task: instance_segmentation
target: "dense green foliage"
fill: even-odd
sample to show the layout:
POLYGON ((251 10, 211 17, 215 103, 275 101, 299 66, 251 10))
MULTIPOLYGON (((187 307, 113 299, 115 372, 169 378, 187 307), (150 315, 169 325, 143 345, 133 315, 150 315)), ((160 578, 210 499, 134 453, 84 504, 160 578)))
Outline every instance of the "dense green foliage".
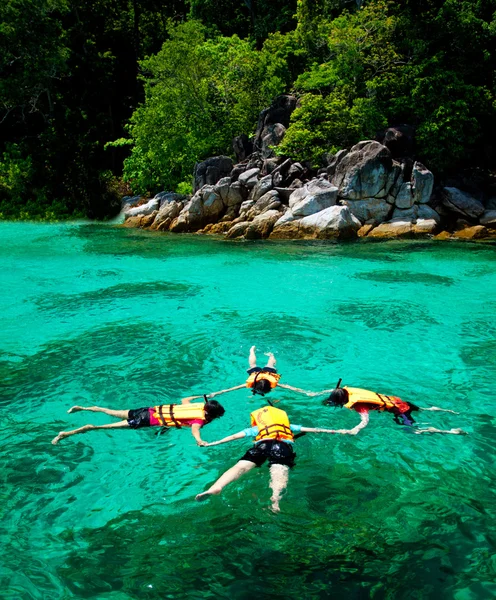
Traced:
POLYGON ((242 133, 253 134, 259 112, 280 92, 296 93, 301 101, 278 153, 319 165, 324 155, 373 136, 390 124, 408 123, 416 127, 417 155, 440 175, 465 167, 491 168, 495 161, 496 91, 496 0, 308 0, 288 1, 176 0, 165 3, 150 0, 4 0, 0 10, 0 218, 52 218, 81 214, 100 218, 112 213, 126 187, 118 181, 122 175, 134 192, 152 193, 161 189, 189 189, 193 163, 216 153, 232 154, 231 138, 242 133))

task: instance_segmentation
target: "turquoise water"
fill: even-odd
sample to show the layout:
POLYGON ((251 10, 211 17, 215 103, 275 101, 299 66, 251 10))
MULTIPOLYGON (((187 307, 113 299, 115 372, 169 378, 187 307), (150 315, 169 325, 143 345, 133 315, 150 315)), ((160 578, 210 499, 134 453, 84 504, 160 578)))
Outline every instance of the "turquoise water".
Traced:
MULTIPOLYGON (((496 597, 496 490, 493 394, 496 357, 496 255, 494 245, 402 242, 350 244, 233 242, 194 236, 172 236, 100 225, 46 225, 0 224, 1 291, 0 377, 1 451, 0 597, 11 599, 152 599, 173 598, 280 599, 487 599, 496 597), (396 425, 388 414, 372 414, 369 426, 358 436, 308 435, 297 442, 298 459, 278 516, 269 511, 268 468, 256 469, 205 504, 193 499, 244 453, 250 442, 240 441, 212 448, 198 448, 187 430, 155 436, 153 430, 93 432, 50 444, 57 431, 113 421, 105 415, 65 412, 75 403, 121 409, 173 402, 186 395, 212 391, 244 382, 249 347, 275 352, 283 382, 309 389, 331 388, 340 376, 346 384, 392 393, 422 405, 434 405, 460 411, 460 415, 424 413, 417 420, 440 428, 463 427, 469 436, 416 436, 396 425)), ((329 409, 302 395, 275 393, 295 424, 350 428, 359 421, 350 411, 329 409)), ((227 414, 202 430, 203 437, 211 441, 247 427, 250 412, 260 405, 245 389, 220 398, 227 414)))

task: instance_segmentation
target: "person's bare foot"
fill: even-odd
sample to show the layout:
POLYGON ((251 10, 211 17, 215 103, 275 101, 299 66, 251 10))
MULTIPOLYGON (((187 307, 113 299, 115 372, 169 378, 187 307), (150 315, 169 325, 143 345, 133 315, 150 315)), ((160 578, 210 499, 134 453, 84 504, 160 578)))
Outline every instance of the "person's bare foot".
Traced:
POLYGON ((68 434, 65 432, 59 432, 59 434, 50 442, 54 445, 56 445, 60 440, 65 438, 68 434))
POLYGON ((76 405, 72 407, 66 412, 70 414, 71 413, 77 412, 85 410, 85 408, 77 405, 76 405))
POLYGON ((200 502, 207 500, 208 500, 209 496, 213 495, 217 495, 221 493, 221 489, 215 489, 211 488, 205 492, 196 495, 195 499, 200 502))
POLYGON ((271 510, 271 511, 275 513, 279 513, 280 511, 279 501, 271 500, 272 501, 271 510))

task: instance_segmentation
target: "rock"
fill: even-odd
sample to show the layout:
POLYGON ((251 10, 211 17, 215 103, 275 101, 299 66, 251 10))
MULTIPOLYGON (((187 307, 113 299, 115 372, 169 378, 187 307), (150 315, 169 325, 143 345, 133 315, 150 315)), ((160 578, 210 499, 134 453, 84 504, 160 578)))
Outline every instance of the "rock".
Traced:
POLYGON ((391 155, 388 149, 375 141, 364 141, 354 146, 348 154, 337 165, 332 181, 339 189, 339 197, 351 200, 359 200, 374 196, 385 187, 392 165, 391 155))
POLYGON ((261 178, 256 184, 252 190, 251 195, 250 193, 250 198, 256 202, 269 191, 273 188, 272 179, 272 175, 267 175, 261 178))
POLYGON ((422 220, 434 220, 439 225, 441 221, 441 217, 438 212, 429 206, 425 204, 419 204, 417 214, 417 219, 422 220))
POLYGON ((149 215, 158 210, 160 205, 160 200, 156 198, 153 198, 146 203, 132 208, 127 209, 124 213, 125 218, 133 217, 138 215, 145 216, 149 215))
POLYGON ((274 189, 278 194, 281 201, 282 202, 286 204, 289 202, 289 198, 293 192, 294 190, 290 188, 285 188, 275 187, 274 189))
POLYGON ((352 214, 359 219, 362 223, 369 222, 374 225, 376 225, 388 219, 393 207, 384 199, 374 198, 369 198, 362 200, 355 201, 347 200, 343 200, 342 203, 347 206, 348 206, 352 214))
POLYGON ((387 200, 390 204, 394 204, 395 199, 403 181, 403 172, 401 164, 393 160, 392 166, 387 178, 384 188, 377 193, 375 197, 380 198, 384 198, 386 199, 392 196, 393 200, 391 201, 387 200))
POLYGON ((481 216, 484 212, 484 207, 481 202, 480 202, 468 194, 454 187, 445 187, 443 190, 442 203, 445 207, 452 211, 456 212, 470 218, 475 219, 481 216))
POLYGON ((233 168, 233 164, 231 158, 224 156, 218 156, 209 158, 202 162, 195 164, 193 178, 194 182, 193 189, 194 193, 205 185, 213 185, 219 181, 223 177, 229 176, 233 168))
POLYGON ((215 220, 220 216, 224 208, 224 204, 217 190, 214 186, 204 186, 201 191, 202 193, 202 217, 210 221, 215 220))
POLYGON ((391 127, 386 130, 382 139, 382 144, 388 148, 391 152, 391 155, 395 158, 406 156, 411 154, 413 150, 414 140, 414 128, 408 125, 400 125, 395 127, 391 127))
POLYGON ((253 212, 253 217, 265 211, 269 206, 275 202, 279 202, 279 194, 274 190, 270 190, 259 199, 251 208, 249 212, 253 212))
POLYGON ((411 180, 412 182, 414 202, 418 204, 426 204, 430 200, 434 184, 434 176, 421 162, 414 162, 411 180))
POLYGON ((158 199, 160 203, 160 209, 162 209, 165 205, 176 202, 180 202, 185 203, 188 199, 188 197, 182 194, 171 192, 167 192, 163 191, 165 192, 160 192, 155 195, 154 199, 158 199))
POLYGON ((469 227, 455 232, 453 235, 454 238, 459 239, 480 239, 486 237, 489 231, 484 226, 480 225, 469 227))
POLYGON ((273 146, 277 146, 282 140, 286 132, 286 128, 280 123, 275 123, 277 124, 270 125, 264 129, 264 133, 261 142, 261 149, 262 157, 266 158, 274 156, 273 146))
POLYGON ((274 99, 270 107, 264 110, 260 113, 254 138, 254 146, 255 150, 262 150, 262 139, 266 132, 267 127, 274 124, 280 124, 286 128, 289 126, 291 115, 297 105, 297 101, 296 97, 288 95, 280 95, 274 99))
POLYGON ((138 204, 142 198, 141 196, 137 195, 135 196, 126 196, 122 197, 121 202, 121 211, 125 211, 134 206, 138 204))
POLYGON ((287 209, 285 213, 279 218, 274 227, 279 227, 287 223, 294 221, 298 219, 293 215, 291 209, 287 209))
POLYGON ((421 235, 433 234, 436 230, 439 224, 433 219, 417 219, 416 223, 413 226, 412 230, 414 234, 421 235))
POLYGON ((392 215, 391 220, 392 221, 409 222, 416 221, 418 215, 419 207, 418 205, 414 205, 407 209, 403 209, 395 208, 392 215))
POLYGON ((274 228, 270 235, 270 239, 298 239, 306 236, 300 232, 300 220, 293 220, 295 221, 287 222, 277 226, 278 221, 274 227, 274 228))
POLYGON ((132 216, 126 219, 124 223, 123 224, 124 227, 129 228, 139 228, 141 225, 142 217, 143 219, 142 215, 138 215, 140 216, 132 216))
POLYGON ((234 138, 232 146, 238 162, 245 160, 253 151, 253 143, 251 142, 246 134, 242 134, 234 138))
POLYGON ((272 174, 276 168, 280 165, 282 161, 282 157, 274 157, 272 158, 268 158, 263 161, 263 165, 261 173, 264 175, 272 174))
POLYGON ((145 228, 150 227, 153 223, 159 211, 155 211, 149 215, 143 216, 141 220, 140 226, 141 228, 145 228))
POLYGON ((244 234, 247 239, 266 239, 270 234, 275 224, 281 215, 280 211, 274 210, 269 210, 255 217, 246 230, 244 234))
POLYGON ((313 198, 312 202, 313 202, 322 206, 321 210, 335 204, 336 202, 338 190, 335 186, 326 180, 322 179, 314 179, 294 191, 289 198, 289 205, 291 209, 296 205, 301 203, 303 200, 313 198))
POLYGON ((164 222, 168 221, 169 226, 172 220, 178 217, 180 213, 184 206, 183 202, 173 202, 164 205, 157 214, 150 229, 161 230, 165 230, 165 225, 161 226, 164 222))
POLYGON ((305 217, 300 220, 300 229, 316 233, 316 237, 328 239, 331 238, 338 238, 342 239, 355 237, 357 232, 361 227, 361 223, 351 213, 348 207, 344 206, 332 206, 315 214, 305 217))
POLYGON ((231 182, 236 182, 241 174, 244 173, 247 169, 247 165, 245 164, 239 164, 234 166, 230 174, 231 182))
POLYGON ((229 206, 225 214, 220 220, 220 222, 230 222, 237 218, 239 214, 239 205, 234 205, 236 206, 229 206))
POLYGON ((247 170, 249 170, 253 168, 258 168, 261 170, 263 166, 264 162, 264 160, 260 152, 254 152, 249 158, 247 162, 246 169, 247 170))
POLYGON ((226 236, 227 239, 231 239, 243 236, 246 230, 252 223, 248 221, 244 221, 236 224, 227 231, 226 236))
POLYGON ((411 207, 414 203, 414 198, 412 192, 412 186, 410 182, 406 183, 403 183, 400 188, 396 197, 395 202, 396 207, 402 209, 406 209, 411 207))
POLYGON ((297 217, 303 217, 317 213, 336 204, 337 194, 337 188, 329 183, 329 187, 326 188, 321 185, 317 188, 314 184, 313 186, 308 185, 303 188, 307 187, 310 193, 291 206, 292 213, 297 217), (313 192, 309 190, 315 190, 313 192))
POLYGON ((383 223, 374 228, 367 236, 373 238, 384 238, 409 237, 413 234, 413 222, 396 220, 398 221, 390 221, 386 223, 383 223))
POLYGON ((229 187, 224 202, 228 207, 239 205, 243 202, 246 192, 246 188, 238 181, 234 181, 229 187))
POLYGON ((256 184, 258 180, 258 176, 260 172, 260 168, 251 168, 239 175, 238 180, 239 182, 249 189, 252 189, 256 184))
POLYGON ((330 178, 333 178, 337 166, 341 161, 349 152, 346 148, 339 151, 329 160, 327 168, 327 173, 330 178))
POLYGON ((227 205, 227 199, 229 188, 231 184, 231 177, 225 177, 220 179, 215 186, 215 190, 220 196, 224 204, 227 205))
POLYGON ((444 240, 451 239, 452 235, 452 234, 447 231, 443 231, 432 238, 435 240, 444 240))
POLYGON ((204 229, 199 231, 198 233, 213 235, 225 234, 230 230, 232 226, 232 222, 218 222, 220 223, 215 223, 207 225, 204 229))
POLYGON ((490 197, 486 203, 486 210, 496 210, 496 197, 490 197))
POLYGON ((293 163, 291 159, 287 159, 276 167, 272 173, 274 187, 284 187, 288 186, 291 181, 294 180, 294 176, 291 180, 288 176, 290 170, 293 163))
POLYGON ((370 231, 374 228, 374 225, 372 224, 367 224, 365 225, 364 225, 358 230, 357 235, 359 238, 364 237, 366 237, 370 231))
POLYGON ((492 229, 496 228, 496 210, 486 210, 480 218, 480 224, 492 229))

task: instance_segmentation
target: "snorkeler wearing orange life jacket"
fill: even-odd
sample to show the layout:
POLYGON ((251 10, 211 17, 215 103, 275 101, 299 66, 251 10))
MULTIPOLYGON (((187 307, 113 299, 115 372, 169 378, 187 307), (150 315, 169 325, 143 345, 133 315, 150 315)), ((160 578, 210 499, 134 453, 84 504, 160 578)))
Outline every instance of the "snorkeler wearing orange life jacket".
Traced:
POLYGON ((268 459, 270 470, 270 486, 272 490, 272 511, 278 512, 281 495, 287 485, 289 470, 293 466, 296 455, 293 449, 293 445, 295 438, 307 432, 318 433, 337 433, 332 430, 306 427, 290 424, 287 412, 269 405, 254 411, 250 415, 251 427, 215 442, 204 444, 208 446, 214 446, 249 436, 254 438, 254 446, 248 450, 234 466, 223 474, 207 491, 195 496, 198 501, 204 500, 214 494, 220 494, 224 487, 255 467, 259 467, 268 459))
MULTIPOLYGON (((257 347, 253 346, 250 348, 249 361, 248 377, 245 383, 234 387, 207 394, 207 398, 212 398, 218 395, 245 388, 251 389, 253 394, 257 394, 264 396, 272 391, 274 388, 279 387, 308 395, 314 395, 304 390, 289 385, 279 383, 281 376, 275 368, 276 360, 272 352, 266 353, 268 360, 265 367, 258 367, 255 351, 257 347)), ((193 396, 194 399, 201 396, 193 396)))
MULTIPOLYGON (((337 433, 355 435, 367 426, 369 419, 369 411, 387 412, 393 414, 396 423, 403 425, 411 426, 415 422, 411 413, 419 410, 448 412, 458 414, 454 411, 436 407, 424 408, 419 407, 396 396, 383 394, 360 388, 346 387, 340 388, 341 378, 335 389, 331 391, 329 397, 323 401, 324 405, 347 408, 360 414, 361 422, 351 430, 337 430, 337 433)), ((423 429, 414 429, 415 434, 428 433, 462 434, 467 433, 460 429, 442 430, 431 427, 423 429)))
POLYGON ((171 404, 127 410, 113 410, 96 406, 89 407, 73 406, 67 413, 72 413, 82 411, 101 412, 113 417, 123 419, 119 422, 101 426, 87 425, 68 432, 61 432, 52 440, 52 444, 57 444, 60 440, 73 435, 93 430, 103 430, 119 428, 130 428, 134 429, 157 426, 167 429, 175 428, 190 427, 192 434, 199 446, 207 444, 201 439, 200 430, 204 425, 224 415, 224 409, 216 400, 208 401, 205 396, 205 403, 191 403, 192 397, 183 398, 180 404, 171 404))

